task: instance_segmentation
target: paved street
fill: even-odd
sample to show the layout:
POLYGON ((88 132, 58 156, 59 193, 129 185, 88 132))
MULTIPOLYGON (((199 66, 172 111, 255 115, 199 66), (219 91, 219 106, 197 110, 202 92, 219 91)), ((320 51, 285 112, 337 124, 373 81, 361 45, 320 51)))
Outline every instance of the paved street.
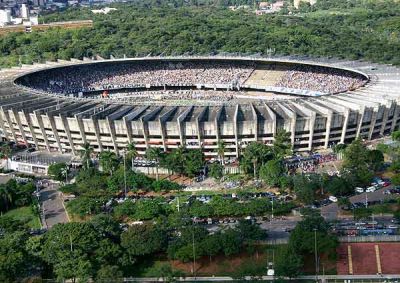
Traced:
POLYGON ((286 217, 283 219, 279 218, 275 218, 273 219, 275 220, 262 222, 260 225, 261 228, 267 230, 269 240, 287 239, 290 235, 290 231, 294 229, 296 225, 301 219, 301 217, 286 217))
MULTIPOLYGON (((366 193, 359 194, 351 197, 349 199, 351 203, 363 202, 364 204, 367 199, 369 200, 367 201, 377 201, 398 197, 395 195, 389 195, 382 193, 386 190, 390 189, 392 187, 390 186, 388 187, 382 188, 374 192, 366 193)), ((338 213, 339 209, 337 203, 332 203, 332 204, 325 206, 321 208, 321 215, 325 217, 328 220, 333 220, 338 218, 338 213)))
POLYGON ((68 222, 68 217, 64 208, 60 193, 57 189, 59 185, 58 184, 50 183, 47 187, 43 188, 40 192, 40 199, 42 206, 42 210, 44 210, 45 217, 45 221, 48 229, 53 226, 58 223, 64 223, 68 222))

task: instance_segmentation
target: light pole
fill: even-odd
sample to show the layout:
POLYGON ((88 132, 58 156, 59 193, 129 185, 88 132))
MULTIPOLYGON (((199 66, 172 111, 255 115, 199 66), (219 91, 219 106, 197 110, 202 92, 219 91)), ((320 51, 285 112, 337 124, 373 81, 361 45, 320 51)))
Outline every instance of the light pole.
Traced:
POLYGON ((315 262, 315 279, 317 283, 318 281, 318 263, 317 246, 317 229, 314 229, 314 246, 315 262))

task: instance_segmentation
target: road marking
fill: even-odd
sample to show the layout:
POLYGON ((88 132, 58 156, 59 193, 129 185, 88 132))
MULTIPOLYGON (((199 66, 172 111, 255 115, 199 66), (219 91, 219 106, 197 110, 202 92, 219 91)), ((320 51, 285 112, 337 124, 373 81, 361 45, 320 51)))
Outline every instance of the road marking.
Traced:
POLYGON ((380 250, 378 245, 375 245, 375 252, 376 256, 377 268, 379 274, 382 274, 381 262, 380 257, 380 250))
POLYGON ((349 245, 347 246, 348 250, 348 254, 349 270, 349 274, 352 275, 353 275, 353 270, 352 255, 351 245, 349 245))

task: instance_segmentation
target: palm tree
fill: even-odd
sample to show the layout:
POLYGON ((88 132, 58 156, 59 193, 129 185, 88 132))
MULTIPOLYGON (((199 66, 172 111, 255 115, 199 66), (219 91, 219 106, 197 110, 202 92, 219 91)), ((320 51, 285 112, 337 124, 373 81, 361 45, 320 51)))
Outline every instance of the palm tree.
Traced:
POLYGON ((8 159, 12 151, 10 146, 8 144, 4 144, 1 148, 1 152, 2 158, 5 158, 6 160, 6 170, 8 170, 8 159))
POLYGON ((147 159, 156 161, 156 179, 159 180, 158 167, 159 167, 160 159, 163 153, 163 151, 161 148, 157 147, 151 147, 146 150, 146 155, 147 159))
POLYGON ((83 163, 86 163, 86 169, 88 169, 90 164, 89 164, 91 157, 92 154, 94 150, 89 143, 85 143, 83 146, 83 148, 80 152, 80 155, 82 159, 83 163))
POLYGON ((138 155, 137 149, 136 148, 136 144, 134 142, 130 142, 127 147, 128 153, 128 158, 132 159, 131 160, 131 170, 134 171, 134 160, 138 155))
POLYGON ((108 171, 112 177, 113 173, 114 172, 118 165, 119 161, 115 153, 110 151, 103 151, 102 153, 101 151, 99 158, 100 164, 103 170, 104 171, 108 171))
POLYGON ((3 211, 8 211, 9 208, 13 201, 13 193, 9 186, 3 185, 1 185, 0 188, 0 199, 1 205, 0 210, 3 211))
POLYGON ((218 155, 221 160, 221 165, 224 165, 224 157, 225 149, 225 145, 224 141, 220 140, 219 142, 218 140, 217 147, 218 145, 217 151, 218 155))

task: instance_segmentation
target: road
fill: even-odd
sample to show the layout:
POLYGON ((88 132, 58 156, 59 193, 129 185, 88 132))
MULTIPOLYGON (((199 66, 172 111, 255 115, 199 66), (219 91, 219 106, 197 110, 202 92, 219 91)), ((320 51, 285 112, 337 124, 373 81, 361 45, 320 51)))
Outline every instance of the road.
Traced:
MULTIPOLYGON (((363 202, 364 204, 366 200, 371 201, 377 201, 398 197, 395 195, 389 195, 382 193, 386 190, 391 189, 390 185, 389 187, 382 188, 374 192, 366 193, 359 194, 351 197, 349 199, 351 203, 357 203, 363 202)), ((321 214, 325 219, 330 220, 334 220, 338 218, 338 214, 339 210, 337 203, 332 203, 332 204, 325 206, 321 208, 321 214)))
POLYGON ((68 216, 65 210, 61 197, 61 193, 57 190, 59 185, 55 183, 50 183, 47 187, 43 188, 40 192, 40 200, 42 209, 42 213, 44 210, 45 219, 45 223, 48 229, 56 224, 69 222, 68 216))
MULTIPOLYGON (((318 282, 336 282, 336 280, 341 280, 338 282, 342 282, 344 280, 368 280, 368 282, 398 282, 398 279, 400 279, 400 275, 395 275, 332 275, 318 276, 318 282)), ((223 282, 244 281, 241 279, 235 279, 231 277, 217 276, 219 277, 186 277, 174 278, 178 281, 183 282, 201 281, 202 282, 206 281, 213 282, 223 282)), ((150 277, 138 277, 134 278, 124 278, 124 282, 163 282, 162 278, 150 277)), ((254 281, 255 278, 267 281, 271 281, 277 279, 272 276, 245 276, 244 280, 249 281, 254 281)), ((315 276, 311 275, 307 276, 300 276, 296 278, 290 278, 296 283, 296 279, 309 280, 316 280, 315 276)))

